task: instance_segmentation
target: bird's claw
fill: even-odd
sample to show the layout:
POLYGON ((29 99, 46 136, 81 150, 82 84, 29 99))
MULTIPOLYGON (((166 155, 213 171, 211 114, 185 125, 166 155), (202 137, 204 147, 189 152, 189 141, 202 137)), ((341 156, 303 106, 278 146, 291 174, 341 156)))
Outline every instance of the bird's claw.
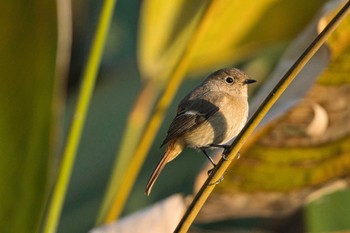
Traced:
MULTIPOLYGON (((225 153, 222 154, 222 159, 226 161, 233 161, 231 160, 230 160, 226 157, 229 156, 225 153)), ((237 155, 237 159, 241 158, 240 157, 240 152, 238 152, 237 155)))
MULTIPOLYGON (((218 179, 220 180, 218 180, 213 183, 208 184, 210 185, 216 185, 220 183, 220 182, 224 180, 224 176, 222 176, 218 179)), ((207 174, 209 175, 207 176, 210 176, 212 172, 215 167, 213 168, 209 170, 208 170, 207 174)))
POLYGON ((220 182, 224 180, 224 176, 221 176, 218 180, 214 182, 209 184, 210 185, 216 185, 220 183, 220 182))

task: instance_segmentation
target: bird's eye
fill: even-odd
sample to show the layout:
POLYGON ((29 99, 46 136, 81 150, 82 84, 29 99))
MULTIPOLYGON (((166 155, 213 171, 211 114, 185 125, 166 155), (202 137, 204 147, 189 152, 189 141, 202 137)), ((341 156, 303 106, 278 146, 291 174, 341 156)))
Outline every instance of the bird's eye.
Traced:
POLYGON ((226 77, 226 82, 230 84, 234 82, 234 79, 233 78, 229 76, 230 77, 226 77))

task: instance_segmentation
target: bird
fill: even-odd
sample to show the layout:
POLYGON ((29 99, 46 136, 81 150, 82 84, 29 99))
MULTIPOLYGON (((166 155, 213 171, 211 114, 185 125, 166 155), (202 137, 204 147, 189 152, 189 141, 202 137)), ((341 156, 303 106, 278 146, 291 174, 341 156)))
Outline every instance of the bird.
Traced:
POLYGON ((154 184, 165 165, 174 159, 187 147, 202 150, 205 155, 215 168, 216 164, 207 153, 206 149, 218 147, 227 148, 226 143, 237 136, 246 123, 248 115, 248 90, 247 85, 257 81, 249 78, 244 72, 236 68, 224 68, 210 74, 205 80, 182 99, 178 106, 175 118, 170 125, 167 135, 161 146, 167 145, 165 152, 150 177, 145 189, 145 194, 149 196, 154 184))

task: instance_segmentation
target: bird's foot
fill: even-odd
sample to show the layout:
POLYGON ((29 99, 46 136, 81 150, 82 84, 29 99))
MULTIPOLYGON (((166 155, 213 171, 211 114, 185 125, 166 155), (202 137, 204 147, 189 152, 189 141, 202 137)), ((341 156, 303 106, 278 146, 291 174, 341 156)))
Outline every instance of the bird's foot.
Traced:
POLYGON ((208 176, 210 176, 212 172, 215 167, 213 167, 213 168, 208 170, 207 173, 208 176))
POLYGON ((202 151, 208 159, 213 166, 214 166, 215 168, 216 164, 213 160, 204 149, 202 151))
MULTIPOLYGON (((216 185, 220 183, 220 182, 224 180, 224 176, 221 176, 218 180, 214 182, 209 184, 210 185, 216 185)), ((215 167, 215 165, 212 169, 208 170, 207 174, 209 175, 207 176, 210 176, 212 172, 215 167)))
MULTIPOLYGON (((233 161, 231 160, 230 160, 226 157, 229 156, 225 153, 223 153, 222 156, 223 160, 228 161, 233 161)), ((240 152, 238 152, 237 155, 237 159, 241 158, 240 157, 240 152)))
POLYGON ((223 148, 224 150, 223 154, 227 154, 229 152, 230 146, 231 145, 222 145, 210 144, 210 147, 223 148))
POLYGON ((223 148, 224 150, 228 150, 230 147, 230 145, 223 145, 211 144, 208 146, 212 147, 223 148))
MULTIPOLYGON (((222 155, 223 160, 228 161, 230 160, 227 158, 230 147, 230 145, 220 145, 210 144, 211 147, 223 148, 224 150, 223 154, 222 155)), ((240 158, 240 154, 238 151, 237 155, 238 159, 240 158)))

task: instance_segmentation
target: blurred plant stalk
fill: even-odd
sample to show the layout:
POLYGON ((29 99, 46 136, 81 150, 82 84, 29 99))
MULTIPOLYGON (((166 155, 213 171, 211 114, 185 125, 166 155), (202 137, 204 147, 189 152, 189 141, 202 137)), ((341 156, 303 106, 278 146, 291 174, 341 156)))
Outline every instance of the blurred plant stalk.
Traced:
POLYGON ((109 223, 117 219, 120 215, 124 207, 130 192, 148 152, 164 117, 164 113, 171 103, 185 75, 199 43, 213 18, 213 13, 218 5, 222 4, 223 1, 212 1, 207 5, 205 10, 197 27, 191 37, 178 61, 178 62, 173 70, 167 71, 168 75, 166 87, 162 95, 156 105, 155 111, 152 116, 143 133, 139 142, 138 142, 133 155, 131 156, 131 160, 127 169, 122 177, 119 177, 120 181, 120 187, 114 197, 113 202, 107 214, 104 218, 104 223, 109 223))
POLYGON ((157 87, 157 83, 153 83, 156 81, 151 79, 146 81, 139 94, 132 109, 128 118, 127 122, 120 148, 117 152, 116 156, 116 160, 110 180, 109 179, 108 189, 105 195, 104 200, 102 204, 97 221, 97 225, 100 225, 105 217, 116 193, 122 188, 121 185, 122 181, 121 178, 124 178, 127 169, 129 165, 130 160, 130 156, 135 152, 135 148, 138 144, 145 127, 150 116, 151 110, 153 107, 156 100, 159 96, 161 89, 157 87))
POLYGON ((90 102, 93 92, 98 71, 100 65, 104 47, 111 22, 116 2, 116 0, 105 0, 103 4, 97 28, 86 66, 84 72, 80 91, 73 119, 64 151, 63 158, 57 180, 54 189, 52 197, 50 201, 48 211, 44 223, 43 232, 48 233, 56 232, 59 222, 69 182, 81 137, 90 102))

